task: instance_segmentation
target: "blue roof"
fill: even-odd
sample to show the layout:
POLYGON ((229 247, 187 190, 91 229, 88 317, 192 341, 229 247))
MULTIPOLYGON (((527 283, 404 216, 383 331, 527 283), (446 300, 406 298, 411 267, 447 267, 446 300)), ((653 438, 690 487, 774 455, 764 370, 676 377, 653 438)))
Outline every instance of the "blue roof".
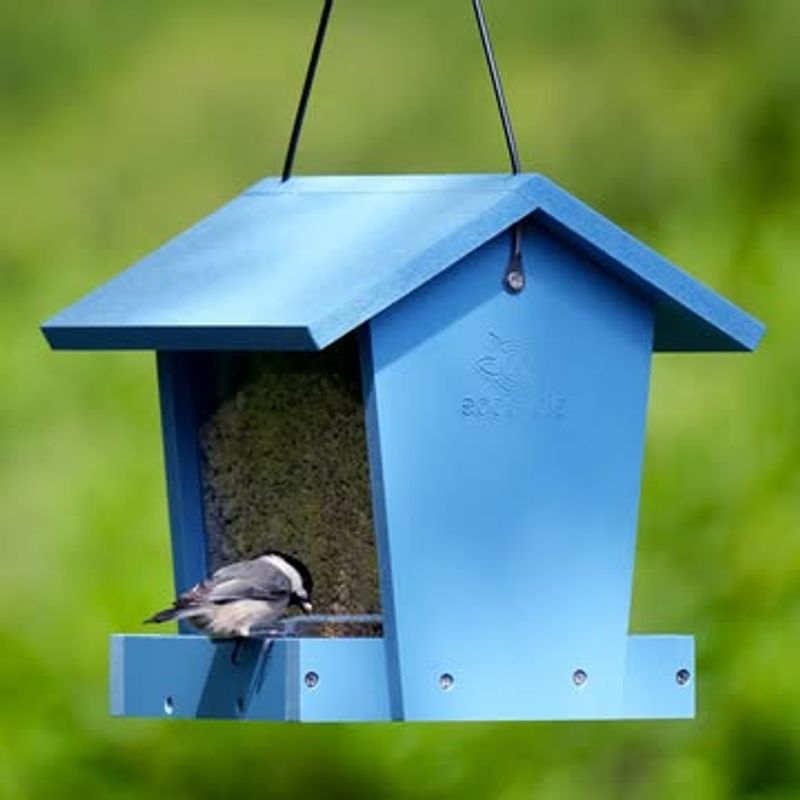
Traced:
POLYGON ((764 331, 761 323, 687 274, 541 175, 514 175, 322 177, 264 180, 43 324, 44 334, 55 349, 215 349, 320 350, 364 323, 523 218, 530 216, 586 255, 651 297, 657 308, 655 349, 665 351, 754 350, 764 331))

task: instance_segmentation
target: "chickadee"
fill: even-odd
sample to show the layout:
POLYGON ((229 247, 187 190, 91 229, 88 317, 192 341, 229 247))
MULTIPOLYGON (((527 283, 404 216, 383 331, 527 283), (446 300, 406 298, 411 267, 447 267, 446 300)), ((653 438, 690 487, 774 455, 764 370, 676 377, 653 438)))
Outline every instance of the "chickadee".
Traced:
POLYGON ((178 597, 171 608, 160 611, 144 622, 149 623, 160 623, 177 619, 185 619, 201 632, 215 638, 231 638, 248 637, 252 629, 262 628, 277 620, 291 605, 298 605, 306 614, 311 612, 312 577, 307 567, 297 559, 281 553, 271 551, 251 560, 237 562, 221 568, 212 575, 178 597))

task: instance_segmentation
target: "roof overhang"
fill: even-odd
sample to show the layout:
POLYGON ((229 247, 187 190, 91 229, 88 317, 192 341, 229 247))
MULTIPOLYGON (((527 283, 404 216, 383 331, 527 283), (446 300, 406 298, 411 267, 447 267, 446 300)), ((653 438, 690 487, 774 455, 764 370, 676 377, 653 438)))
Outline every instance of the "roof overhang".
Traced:
POLYGON ((761 323, 671 263, 541 175, 444 175, 294 178, 285 183, 267 178, 43 324, 48 342, 56 349, 246 350, 320 350, 355 329, 524 218, 531 217, 554 234, 651 298, 656 306, 655 350, 664 351, 730 351, 755 349, 765 329, 761 323))

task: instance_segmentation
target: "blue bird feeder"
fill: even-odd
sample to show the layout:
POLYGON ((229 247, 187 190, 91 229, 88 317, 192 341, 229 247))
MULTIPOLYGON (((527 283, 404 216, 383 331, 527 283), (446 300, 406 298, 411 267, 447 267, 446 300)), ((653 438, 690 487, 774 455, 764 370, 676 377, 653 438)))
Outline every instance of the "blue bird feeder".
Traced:
MULTIPOLYGON (((45 337, 55 349, 156 350, 161 397, 176 593, 205 577, 211 564, 201 434, 210 411, 235 396, 222 379, 243 355, 301 353, 313 363, 342 342, 353 343, 348 356, 363 388, 364 462, 368 460, 371 522, 377 547, 382 635, 373 637, 299 636, 249 643, 239 664, 230 662, 230 646, 188 634, 111 637, 111 707, 117 715, 316 721, 421 720, 526 720, 686 718, 694 716, 694 647, 692 636, 630 634, 628 630, 652 352, 751 351, 758 345, 764 326, 539 174, 265 179, 44 324, 45 337), (509 230, 525 270, 524 290, 511 292, 502 280, 509 263, 509 230)), ((314 463, 313 441, 301 457, 314 463)), ((269 507, 259 512, 268 528, 269 507)))

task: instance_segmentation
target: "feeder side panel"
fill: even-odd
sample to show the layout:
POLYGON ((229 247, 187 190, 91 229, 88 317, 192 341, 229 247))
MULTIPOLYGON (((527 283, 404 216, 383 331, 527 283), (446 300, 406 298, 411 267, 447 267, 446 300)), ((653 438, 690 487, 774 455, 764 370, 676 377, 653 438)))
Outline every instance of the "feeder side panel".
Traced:
POLYGON ((509 236, 498 237, 373 321, 370 326, 374 403, 372 432, 377 432, 384 520, 378 526, 384 581, 387 637, 393 698, 401 697, 402 707, 392 712, 407 719, 532 719, 615 715, 621 710, 654 317, 652 303, 531 221, 523 239, 527 288, 517 297, 505 293, 500 284, 510 247, 509 236), (571 678, 582 669, 589 677, 579 688, 571 678))

